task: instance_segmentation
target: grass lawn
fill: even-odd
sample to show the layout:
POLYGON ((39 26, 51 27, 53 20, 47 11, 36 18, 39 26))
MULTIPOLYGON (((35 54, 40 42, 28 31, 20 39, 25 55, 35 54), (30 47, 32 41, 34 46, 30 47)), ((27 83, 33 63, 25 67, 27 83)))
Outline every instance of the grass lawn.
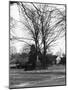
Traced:
POLYGON ((48 86, 55 85, 65 85, 66 81, 65 83, 65 66, 60 65, 56 66, 55 65, 50 67, 49 66, 48 70, 39 70, 27 71, 23 71, 23 69, 10 69, 9 76, 10 80, 9 84, 10 82, 10 88, 14 88, 25 87, 29 87, 42 86, 46 86, 50 85, 48 86))

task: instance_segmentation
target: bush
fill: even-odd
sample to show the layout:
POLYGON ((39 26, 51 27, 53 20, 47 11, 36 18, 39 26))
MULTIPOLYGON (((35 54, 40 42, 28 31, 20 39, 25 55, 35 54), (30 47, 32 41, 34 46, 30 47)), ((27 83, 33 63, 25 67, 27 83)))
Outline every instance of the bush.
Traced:
POLYGON ((60 64, 66 65, 66 56, 62 57, 64 58, 61 58, 60 64))
POLYGON ((24 68, 25 64, 28 60, 28 57, 26 53, 21 53, 23 54, 15 54, 13 58, 12 59, 11 61, 10 59, 10 67, 11 65, 13 69, 13 67, 18 68, 24 68))

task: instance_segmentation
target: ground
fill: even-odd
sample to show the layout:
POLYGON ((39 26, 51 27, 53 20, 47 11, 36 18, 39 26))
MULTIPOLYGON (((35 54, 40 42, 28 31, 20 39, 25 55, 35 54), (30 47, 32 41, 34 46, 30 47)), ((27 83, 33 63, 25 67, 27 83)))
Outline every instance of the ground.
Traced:
POLYGON ((41 70, 27 71, 23 71, 23 69, 10 69, 9 78, 10 76, 10 82, 9 80, 10 84, 10 88, 19 88, 30 87, 43 86, 47 86, 62 85, 66 85, 66 79, 65 81, 66 77, 65 66, 61 65, 54 65, 50 67, 46 70, 41 70))

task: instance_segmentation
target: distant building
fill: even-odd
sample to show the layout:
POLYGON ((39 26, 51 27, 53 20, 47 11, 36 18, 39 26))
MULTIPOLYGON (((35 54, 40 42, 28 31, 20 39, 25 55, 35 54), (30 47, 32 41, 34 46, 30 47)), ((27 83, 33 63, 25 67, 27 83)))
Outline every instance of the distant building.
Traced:
POLYGON ((59 64, 61 60, 61 57, 59 55, 56 59, 56 64, 59 64))

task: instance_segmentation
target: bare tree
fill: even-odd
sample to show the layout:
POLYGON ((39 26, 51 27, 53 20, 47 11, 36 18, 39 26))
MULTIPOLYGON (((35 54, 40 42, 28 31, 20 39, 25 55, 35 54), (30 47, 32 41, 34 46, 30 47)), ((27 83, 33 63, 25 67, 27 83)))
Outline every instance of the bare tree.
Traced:
MULTIPOLYGON (((31 35, 35 45, 36 49, 36 55, 37 55, 37 50, 39 46, 39 33, 40 31, 39 26, 40 28, 39 21, 39 16, 37 14, 36 9, 35 11, 32 7, 31 9, 26 7, 27 6, 22 3, 19 3, 21 10, 21 11, 25 18, 26 22, 25 23, 21 21, 26 27, 31 35), (24 13, 23 14, 23 12, 24 12, 24 13)), ((37 56, 36 56, 36 57, 37 57, 37 56)))
MULTIPOLYGON (((25 25, 27 29, 32 37, 32 39, 35 43, 36 48, 36 52, 37 54, 37 49, 39 48, 43 48, 43 59, 44 57, 43 64, 45 65, 43 65, 45 68, 46 59, 47 49, 55 44, 56 42, 60 37, 60 35, 61 37, 64 31, 65 33, 65 23, 66 19, 65 10, 63 11, 55 7, 55 6, 53 7, 47 4, 43 4, 29 3, 27 4, 31 4, 29 6, 25 3, 21 2, 17 2, 17 3, 19 10, 20 16, 22 13, 22 17, 24 17, 24 22, 22 18, 20 21, 18 21, 25 25), (43 47, 40 47, 41 46, 43 47)), ((22 40, 22 37, 21 39, 16 37, 17 40, 22 40)))
MULTIPOLYGON (((43 64, 45 63, 46 65, 46 57, 47 49, 53 45, 54 43, 55 45, 55 43, 60 37, 61 36, 63 35, 61 34, 65 32, 65 22, 66 18, 65 20, 66 14, 65 16, 65 11, 61 11, 58 9, 54 7, 55 8, 50 7, 50 10, 49 8, 48 10, 49 6, 45 4, 43 6, 41 3, 42 8, 38 8, 37 5, 36 7, 34 3, 32 3, 36 10, 38 15, 39 15, 40 19, 41 30, 42 36, 42 42, 44 50, 43 48, 44 51, 43 54, 44 61, 43 59, 43 64), (55 19, 54 23, 52 20, 54 20, 55 19)), ((45 66, 45 65, 42 66, 46 67, 45 66)))

